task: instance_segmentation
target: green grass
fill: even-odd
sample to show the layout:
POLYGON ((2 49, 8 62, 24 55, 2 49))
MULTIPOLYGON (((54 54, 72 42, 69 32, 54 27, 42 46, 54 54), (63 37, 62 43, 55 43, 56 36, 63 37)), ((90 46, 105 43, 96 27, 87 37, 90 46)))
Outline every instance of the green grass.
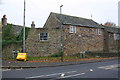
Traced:
POLYGON ((61 57, 27 57, 27 60, 39 60, 52 59, 59 59, 61 57))
MULTIPOLYGON (((40 60, 42 61, 45 60, 60 60, 62 58, 60 57, 48 57, 42 56, 44 57, 27 57, 28 62, 29 61, 33 61, 38 60, 36 61, 40 60)), ((75 59, 81 59, 75 56, 64 56, 64 59, 68 60, 75 59)), ((2 59, 7 60, 11 60, 15 61, 17 59, 13 59, 9 57, 10 58, 4 58, 6 57, 2 58, 2 59)))
MULTIPOLYGON (((52 60, 61 59, 61 57, 27 57, 27 60, 31 60, 29 61, 34 60, 52 60)), ((79 57, 73 56, 64 56, 64 59, 77 59, 79 57)))

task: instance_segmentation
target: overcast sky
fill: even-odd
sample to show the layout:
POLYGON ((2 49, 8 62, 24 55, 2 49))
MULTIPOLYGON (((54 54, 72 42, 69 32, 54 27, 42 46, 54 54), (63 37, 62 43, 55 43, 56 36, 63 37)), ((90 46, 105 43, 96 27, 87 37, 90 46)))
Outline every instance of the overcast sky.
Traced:
MULTIPOLYGON (((99 23, 103 23, 103 24, 108 21, 111 22, 112 22, 118 25, 118 3, 120 0, 26 0, 26 26, 30 26, 33 20, 34 22, 35 20, 36 27, 43 27, 50 13, 50 12, 54 12, 59 13, 60 11, 60 5, 63 5, 62 9, 62 13, 65 14, 73 16, 83 17, 84 18, 93 19, 95 21, 99 23), (92 14, 92 18, 91 18, 91 14, 92 14)), ((5 13, 8 19, 8 23, 10 23, 18 25, 23 25, 23 6, 24 0, 0 0, 1 1, 0 8, 0 15, 1 19, 2 17, 5 13)))

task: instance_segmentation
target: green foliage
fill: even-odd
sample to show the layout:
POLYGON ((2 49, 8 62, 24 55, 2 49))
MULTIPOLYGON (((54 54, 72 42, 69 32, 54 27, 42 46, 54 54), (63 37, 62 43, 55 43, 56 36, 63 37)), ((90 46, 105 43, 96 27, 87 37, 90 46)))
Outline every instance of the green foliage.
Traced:
POLYGON ((22 43, 22 41, 9 40, 2 40, 2 47, 3 47, 10 44, 15 43, 22 43))
MULTIPOLYGON (((17 41, 22 41, 23 39, 23 28, 20 33, 16 38, 17 41)), ((27 39, 28 33, 30 29, 31 28, 25 27, 25 39, 27 39)))
POLYGON ((8 24, 7 26, 3 26, 2 33, 2 39, 5 40, 15 40, 14 29, 13 31, 12 24, 8 24))
MULTIPOLYGON (((20 34, 16 37, 14 33, 14 31, 12 25, 13 24, 8 24, 5 26, 3 26, 2 33, 2 46, 8 45, 14 43, 22 43, 23 39, 23 28, 20 33, 20 34)), ((25 31, 26 29, 25 34, 26 39, 30 28, 27 28, 26 26, 25 31)))
POLYGON ((111 26, 114 28, 120 28, 117 26, 111 26))

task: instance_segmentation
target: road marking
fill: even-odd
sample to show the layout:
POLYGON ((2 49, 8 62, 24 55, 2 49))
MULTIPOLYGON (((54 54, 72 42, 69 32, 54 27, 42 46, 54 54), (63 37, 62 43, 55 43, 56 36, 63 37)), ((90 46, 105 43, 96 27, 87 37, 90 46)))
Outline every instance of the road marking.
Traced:
POLYGON ((64 73, 60 75, 62 77, 66 74, 64 73))
POLYGON ((12 69, 3 69, 5 70, 1 70, 4 71, 10 71, 12 69))
POLYGON ((93 70, 94 69, 90 69, 91 73, 93 70))
MULTIPOLYGON (((11 69, 0 69, 2 71, 9 71, 13 69, 11 69)), ((24 70, 22 68, 20 69, 14 69, 17 70, 24 70)))
POLYGON ((22 68, 20 69, 15 69, 18 70, 24 70, 22 68))
POLYGON ((32 78, 36 78, 45 77, 57 75, 60 75, 64 73, 64 74, 67 73, 74 73, 78 71, 71 71, 69 72, 64 72, 51 74, 45 75, 36 76, 30 77, 26 77, 26 79, 32 78))
POLYGON ((109 69, 111 69, 116 68, 120 66, 120 64, 116 64, 115 65, 103 66, 97 68, 108 70, 109 69))
POLYGON ((72 75, 61 77, 59 78, 67 78, 71 77, 78 76, 85 74, 86 73, 82 73, 78 74, 72 75))

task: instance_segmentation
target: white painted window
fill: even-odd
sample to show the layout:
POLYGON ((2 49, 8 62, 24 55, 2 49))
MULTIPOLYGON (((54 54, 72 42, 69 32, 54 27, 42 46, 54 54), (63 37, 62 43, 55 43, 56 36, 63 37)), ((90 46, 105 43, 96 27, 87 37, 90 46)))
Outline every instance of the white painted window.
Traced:
POLYGON ((70 30, 69 33, 76 33, 76 26, 70 26, 70 30))
POLYGON ((101 29, 96 29, 96 35, 101 35, 101 29))
POLYGON ((120 40, 120 34, 114 34, 114 40, 120 40))
POLYGON ((40 40, 43 41, 48 41, 48 33, 44 32, 43 32, 41 33, 40 34, 40 40))

